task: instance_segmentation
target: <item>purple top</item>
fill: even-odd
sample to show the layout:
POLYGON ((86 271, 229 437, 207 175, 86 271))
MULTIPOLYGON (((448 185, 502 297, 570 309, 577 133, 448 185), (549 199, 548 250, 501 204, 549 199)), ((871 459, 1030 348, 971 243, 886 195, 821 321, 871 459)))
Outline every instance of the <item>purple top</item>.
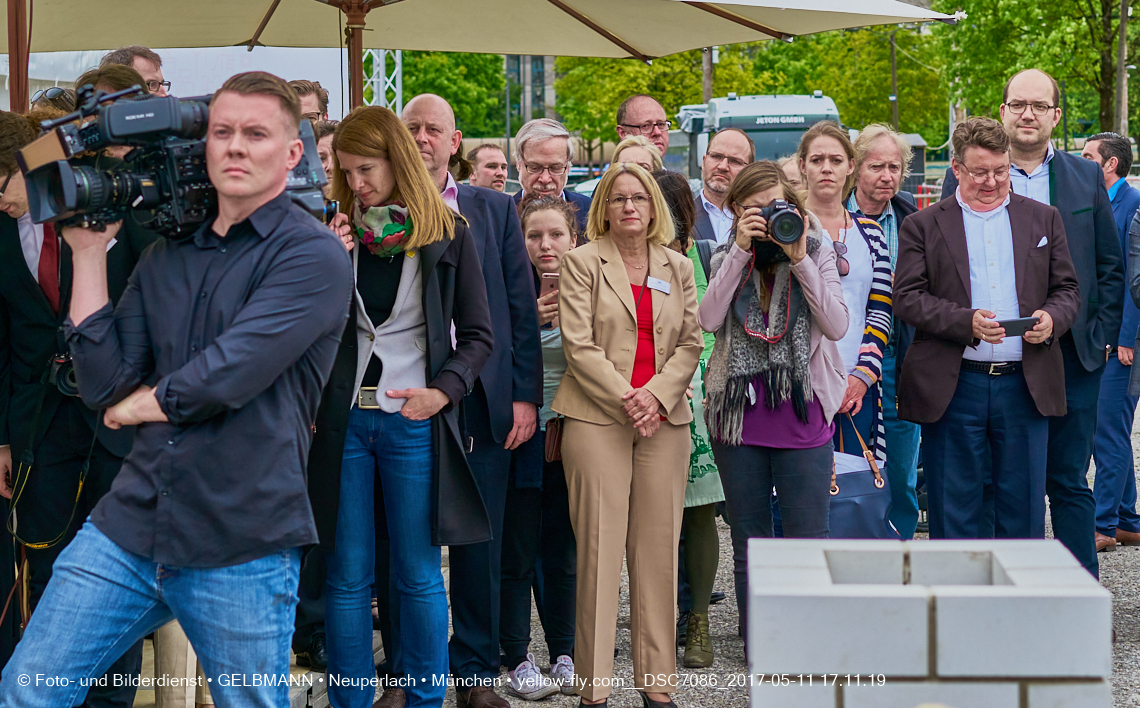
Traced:
POLYGON ((797 418, 791 400, 780 402, 775 410, 770 410, 765 403, 765 388, 762 377, 757 376, 751 383, 756 393, 756 405, 745 409, 742 428, 742 444, 783 449, 809 449, 818 447, 830 441, 834 433, 834 425, 826 423, 820 399, 816 396, 808 405, 808 420, 806 425, 797 418))

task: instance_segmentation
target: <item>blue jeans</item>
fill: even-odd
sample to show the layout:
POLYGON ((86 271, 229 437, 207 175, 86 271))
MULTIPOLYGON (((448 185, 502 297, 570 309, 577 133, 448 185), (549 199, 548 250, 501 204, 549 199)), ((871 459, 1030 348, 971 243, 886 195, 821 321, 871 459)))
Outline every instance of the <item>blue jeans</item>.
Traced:
POLYGON ((904 540, 913 538, 919 517, 919 507, 916 493, 918 460, 920 439, 920 428, 918 424, 898 419, 896 400, 897 393, 896 358, 897 350, 890 345, 883 355, 883 406, 886 452, 885 470, 892 496, 890 519, 904 540))
POLYGON ((431 545, 434 455, 431 421, 410 421, 399 413, 353 408, 350 414, 343 459, 335 549, 328 557, 325 630, 329 649, 328 688, 331 703, 338 708, 369 708, 373 701, 376 675, 372 650, 371 589, 375 574, 375 525, 374 480, 379 473, 399 595, 402 667, 414 684, 406 688, 407 706, 441 706, 446 692, 448 615, 446 590, 440 566, 441 549, 431 545))
POLYGON ((1133 367, 1121 365, 1116 357, 1110 357, 1101 381, 1094 449, 1096 476, 1093 492, 1096 500, 1096 531, 1114 537, 1117 529, 1140 533, 1140 517, 1136 510, 1137 496, 1131 434, 1138 397, 1128 395, 1129 379, 1133 367))
POLYGON ((88 689, 80 683, 99 676, 131 645, 172 619, 178 619, 198 656, 218 706, 278 708, 289 704, 290 645, 299 578, 300 550, 291 548, 243 564, 219 568, 183 568, 159 564, 118 547, 88 520, 56 561, 53 576, 0 681, 0 706, 60 708, 76 705, 88 689), (46 685, 43 679, 61 677, 54 686, 46 685))

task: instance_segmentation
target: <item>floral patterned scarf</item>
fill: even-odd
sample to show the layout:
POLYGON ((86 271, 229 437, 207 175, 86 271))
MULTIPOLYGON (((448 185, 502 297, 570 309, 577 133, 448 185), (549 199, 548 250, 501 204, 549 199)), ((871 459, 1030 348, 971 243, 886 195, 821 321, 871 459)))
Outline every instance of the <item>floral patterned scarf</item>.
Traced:
POLYGON ((365 209, 358 202, 353 211, 353 223, 357 236, 369 252, 377 256, 387 257, 394 256, 404 251, 406 244, 413 232, 413 224, 408 209, 401 203, 397 202, 365 209))

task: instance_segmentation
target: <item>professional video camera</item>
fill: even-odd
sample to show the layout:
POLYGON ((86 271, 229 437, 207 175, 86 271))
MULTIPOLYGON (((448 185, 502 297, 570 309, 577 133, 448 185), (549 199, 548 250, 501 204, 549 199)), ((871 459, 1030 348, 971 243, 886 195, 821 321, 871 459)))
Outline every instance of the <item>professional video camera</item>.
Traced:
MULTIPOLYGON (((34 222, 54 222, 62 226, 78 224, 100 229, 133 211, 140 225, 170 239, 185 239, 216 212, 216 192, 207 175, 204 137, 206 133, 210 96, 188 98, 160 97, 129 99, 142 91, 139 86, 109 94, 87 85, 78 90, 78 111, 41 124, 44 134, 19 152, 17 158, 26 180, 30 213, 34 222), (70 162, 79 154, 117 145, 131 146, 124 163, 108 171, 70 162)), ((289 175, 286 190, 291 199, 324 222, 337 207, 325 203, 321 190, 327 183, 309 121, 303 119, 299 129, 305 155, 289 175)))

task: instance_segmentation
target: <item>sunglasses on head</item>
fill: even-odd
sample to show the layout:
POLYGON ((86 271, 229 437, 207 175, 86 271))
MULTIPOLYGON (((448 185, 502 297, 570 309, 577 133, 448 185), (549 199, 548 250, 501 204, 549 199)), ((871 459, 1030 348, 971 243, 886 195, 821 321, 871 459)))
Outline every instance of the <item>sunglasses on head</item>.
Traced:
POLYGON ((38 91, 32 96, 31 103, 37 102, 40 98, 45 98, 49 100, 53 100, 64 94, 65 90, 59 87, 50 87, 38 91))

